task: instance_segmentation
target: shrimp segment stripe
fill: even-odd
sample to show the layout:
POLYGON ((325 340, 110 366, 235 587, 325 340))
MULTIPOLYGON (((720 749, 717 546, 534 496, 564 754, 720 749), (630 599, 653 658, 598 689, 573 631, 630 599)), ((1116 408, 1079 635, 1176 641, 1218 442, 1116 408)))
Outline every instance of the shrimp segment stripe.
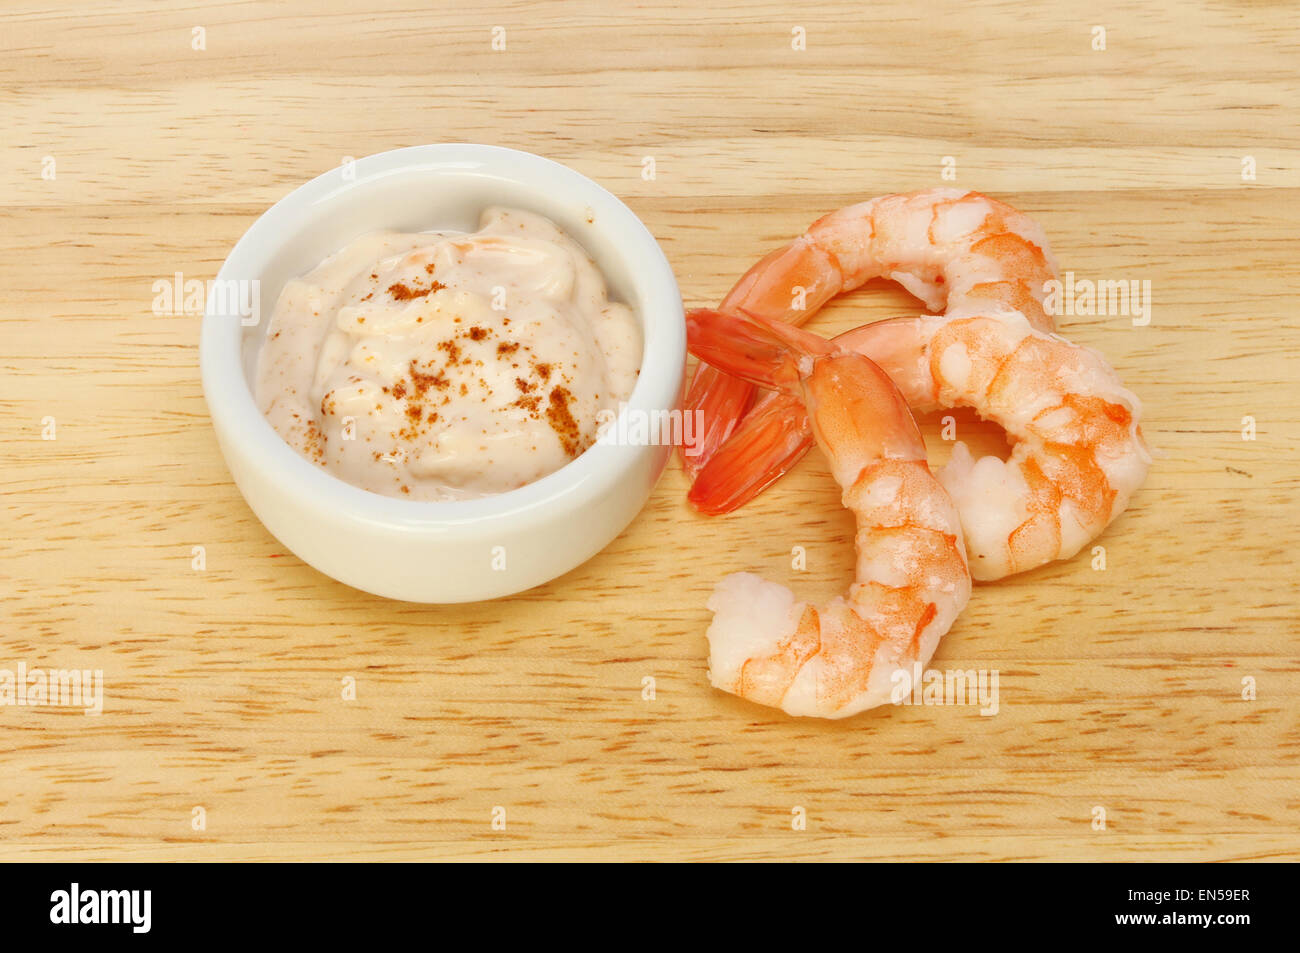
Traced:
POLYGON ((1059 552, 1061 529, 1058 517, 1063 500, 1069 500, 1084 525, 1104 525, 1110 518, 1118 495, 1097 460, 1098 453, 1121 452, 1134 437, 1132 413, 1127 407, 1093 394, 1071 393, 1062 382, 1063 370, 1084 353, 1078 346, 1030 331, 1008 350, 999 352, 1000 337, 989 328, 996 319, 981 317, 949 321, 939 328, 928 346, 936 403, 944 396, 952 404, 971 406, 987 414, 990 408, 1012 409, 1016 392, 1029 386, 1041 392, 1059 392, 1060 400, 1038 411, 1017 437, 1032 437, 1031 443, 1019 443, 1020 470, 1029 487, 1025 501, 1026 518, 1008 537, 1009 554, 1015 568, 1028 568, 1037 562, 1031 551, 1059 552), (979 398, 947 381, 942 369, 944 353, 951 346, 963 347, 986 366, 987 381, 979 398), (1064 410, 1069 412, 1065 424, 1052 423, 1064 410), (1049 380, 1042 380, 1044 367, 1054 369, 1049 380))
POLYGON ((867 690, 880 650, 890 642, 896 658, 919 658, 926 629, 939 617, 939 606, 929 595, 932 587, 962 589, 965 563, 964 548, 957 534, 921 520, 906 507, 870 504, 871 487, 879 480, 901 479, 899 496, 916 497, 923 486, 935 484, 924 462, 883 460, 865 468, 844 495, 846 505, 859 514, 855 543, 859 553, 875 553, 887 538, 898 544, 885 550, 908 556, 904 577, 895 586, 871 577, 854 585, 849 603, 820 610, 809 604, 802 604, 795 629, 768 654, 747 659, 740 668, 733 691, 753 701, 779 708, 804 667, 818 658, 826 663, 817 681, 818 705, 830 711, 840 709, 867 690), (852 607, 863 607, 866 618, 852 607))

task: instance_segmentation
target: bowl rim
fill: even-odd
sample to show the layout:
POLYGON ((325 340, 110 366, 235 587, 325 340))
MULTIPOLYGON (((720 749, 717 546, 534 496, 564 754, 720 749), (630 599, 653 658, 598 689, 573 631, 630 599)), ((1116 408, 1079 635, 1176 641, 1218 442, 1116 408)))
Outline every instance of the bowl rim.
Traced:
MULTIPOLYGON (((621 428, 625 414, 672 411, 677 405, 684 376, 686 345, 683 304, 674 273, 657 241, 641 221, 616 195, 577 171, 543 156, 504 147, 469 143, 440 143, 399 148, 355 159, 353 180, 340 182, 338 166, 324 172, 285 195, 257 218, 232 248, 215 277, 217 282, 258 277, 285 241, 277 233, 297 234, 304 226, 302 219, 345 193, 392 174, 427 171, 432 179, 448 173, 490 173, 530 189, 564 189, 573 193, 575 204, 592 212, 592 227, 606 232, 610 249, 623 258, 634 285, 628 292, 642 328, 642 358, 638 378, 615 423, 621 428)), ((243 457, 257 459, 259 470, 280 472, 310 504, 343 512, 364 523, 443 528, 505 517, 515 518, 584 490, 597 491, 634 462, 626 447, 600 441, 557 470, 512 491, 466 500, 440 501, 407 500, 356 487, 304 458, 281 437, 258 409, 243 361, 244 327, 229 315, 217 313, 216 298, 208 297, 200 334, 200 372, 209 414, 220 438, 225 431, 244 443, 243 457)))

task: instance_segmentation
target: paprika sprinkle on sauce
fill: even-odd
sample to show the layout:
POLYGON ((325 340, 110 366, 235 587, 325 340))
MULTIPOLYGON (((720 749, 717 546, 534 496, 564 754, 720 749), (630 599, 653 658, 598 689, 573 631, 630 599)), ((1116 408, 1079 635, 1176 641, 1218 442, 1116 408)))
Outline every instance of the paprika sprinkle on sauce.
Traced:
POLYGON ((386 495, 425 501, 464 499, 507 491, 541 478, 584 452, 596 440, 598 415, 628 399, 636 380, 642 348, 639 326, 629 307, 609 300, 604 278, 582 247, 546 218, 518 210, 489 208, 475 233, 371 233, 355 240, 302 278, 288 282, 279 298, 260 357, 256 389, 259 406, 281 436, 308 459, 350 483, 386 495))

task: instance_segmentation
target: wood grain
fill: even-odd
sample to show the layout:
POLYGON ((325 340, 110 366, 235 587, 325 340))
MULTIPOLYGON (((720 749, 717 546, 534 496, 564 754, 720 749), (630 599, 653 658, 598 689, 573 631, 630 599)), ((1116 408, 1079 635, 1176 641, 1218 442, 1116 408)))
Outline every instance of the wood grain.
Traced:
MULTIPOLYGON (((1251 859, 1300 857, 1300 625, 1295 578, 1300 442, 1297 198, 1300 189, 1299 24, 1284 5, 1232 3, 1063 3, 691 4, 508 3, 434 9, 379 3, 63 6, 16 0, 0 11, 0 197, 0 502, 4 517, 0 666, 102 668, 106 706, 99 718, 60 708, 0 707, 0 857, 8 859, 1251 859), (1063 332, 1104 352, 1146 404, 1145 432, 1160 456, 1134 506, 1105 534, 1106 570, 1083 557, 979 589, 937 656, 938 667, 999 669, 1000 712, 987 718, 971 707, 901 707, 830 725, 792 720, 713 692, 705 681, 705 598, 722 573, 751 569, 819 598, 843 589, 851 575, 851 523, 816 455, 741 514, 708 520, 689 511, 676 462, 639 520, 599 557, 547 586, 497 603, 441 608, 392 603, 343 588, 289 556, 250 513, 229 479, 206 419, 197 372, 197 317, 154 315, 152 283, 178 272, 206 280, 254 217, 295 186, 348 157, 441 139, 492 142, 545 154, 596 178, 626 200, 664 245, 690 305, 714 303, 750 262, 825 211, 873 194, 940 184, 944 156, 954 157, 958 184, 995 193, 1041 220, 1064 267, 1082 277, 1152 281, 1152 323, 1115 315, 1065 318, 1063 332), (792 547, 807 549, 807 571, 791 570, 792 547), (191 569, 192 546, 206 548, 206 570, 191 569), (492 50, 492 27, 506 28, 506 50, 492 50), (807 50, 791 49, 793 28, 805 28, 807 50), (191 49, 193 27, 205 28, 206 50, 191 49)), ((916 308, 903 292, 881 285, 834 304, 816 326, 829 332, 916 308)), ((935 420, 926 423, 937 461, 947 453, 935 420)))

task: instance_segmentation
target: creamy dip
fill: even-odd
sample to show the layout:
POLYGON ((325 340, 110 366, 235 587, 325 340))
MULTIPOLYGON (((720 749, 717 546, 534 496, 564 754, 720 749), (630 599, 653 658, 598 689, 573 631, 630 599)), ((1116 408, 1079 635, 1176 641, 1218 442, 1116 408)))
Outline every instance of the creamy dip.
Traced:
POLYGON ((581 246, 546 218, 516 209, 488 208, 473 234, 375 232, 358 238, 303 277, 289 282, 278 299, 260 356, 256 390, 257 404, 278 433, 297 451, 350 484, 385 495, 421 500, 466 499, 512 490, 553 472, 585 451, 596 439, 598 414, 628 399, 639 373, 642 345, 638 322, 627 306, 609 301, 603 276, 581 246))

